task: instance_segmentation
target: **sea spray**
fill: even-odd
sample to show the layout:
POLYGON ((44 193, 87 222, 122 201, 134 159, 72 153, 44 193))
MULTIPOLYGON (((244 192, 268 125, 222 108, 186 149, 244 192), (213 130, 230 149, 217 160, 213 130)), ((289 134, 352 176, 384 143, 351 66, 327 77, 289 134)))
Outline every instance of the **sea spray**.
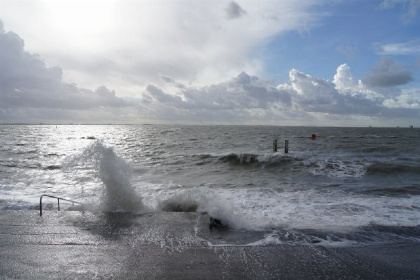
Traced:
POLYGON ((98 140, 93 143, 84 149, 82 153, 69 158, 64 162, 65 169, 71 171, 80 168, 92 168, 93 172, 102 183, 104 187, 103 192, 101 195, 101 205, 103 210, 108 211, 139 211, 143 209, 142 198, 137 194, 130 181, 132 170, 131 166, 122 158, 117 155, 112 147, 108 147, 100 140, 98 140))

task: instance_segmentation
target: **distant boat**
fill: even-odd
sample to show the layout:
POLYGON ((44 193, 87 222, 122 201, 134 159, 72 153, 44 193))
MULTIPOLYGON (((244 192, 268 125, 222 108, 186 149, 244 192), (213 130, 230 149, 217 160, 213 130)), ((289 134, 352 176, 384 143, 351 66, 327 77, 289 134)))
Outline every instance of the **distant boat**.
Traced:
POLYGON ((411 128, 414 128, 413 125, 408 126, 411 128))

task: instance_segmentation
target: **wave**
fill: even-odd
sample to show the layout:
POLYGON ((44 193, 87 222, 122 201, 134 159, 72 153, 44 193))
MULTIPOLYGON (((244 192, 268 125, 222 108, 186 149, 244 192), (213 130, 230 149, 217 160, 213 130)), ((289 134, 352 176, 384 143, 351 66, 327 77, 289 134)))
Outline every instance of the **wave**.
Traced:
POLYGON ((226 222, 232 229, 260 230, 286 228, 301 230, 307 229, 322 230, 333 230, 337 232, 345 232, 359 228, 373 226, 420 226, 418 214, 420 210, 417 206, 418 196, 372 196, 364 194, 354 194, 333 189, 323 190, 311 189, 307 190, 261 189, 204 189, 199 189, 201 196, 198 209, 207 212, 211 216, 226 222))
POLYGON ((96 140, 84 150, 81 154, 75 155, 67 159, 63 165, 65 170, 67 170, 71 172, 80 168, 88 169, 92 169, 97 178, 100 179, 105 187, 101 197, 101 203, 105 211, 141 211, 143 208, 142 197, 137 194, 130 181, 131 180, 132 170, 130 164, 116 154, 112 147, 108 147, 100 140, 96 140))
POLYGON ((303 159, 302 158, 279 154, 267 154, 245 153, 230 153, 225 155, 216 155, 206 154, 196 155, 192 157, 197 161, 196 165, 210 164, 223 163, 227 163, 231 165, 246 166, 254 166, 260 168, 268 168, 284 166, 291 166, 303 163, 303 159))
POLYGON ((264 168, 289 167, 292 168, 298 167, 297 166, 301 168, 304 167, 304 159, 302 158, 278 154, 270 154, 262 157, 261 158, 261 163, 262 163, 264 168))
POLYGON ((363 153, 370 153, 374 154, 379 153, 389 153, 397 150, 397 148, 390 146, 373 146, 371 147, 363 147, 359 150, 363 153))
POLYGON ((226 163, 233 166, 242 166, 250 168, 269 170, 278 170, 284 172, 305 173, 317 176, 325 176, 337 178, 340 177, 360 177, 366 174, 366 164, 359 160, 326 159, 321 157, 309 157, 305 158, 298 156, 279 153, 268 153, 264 154, 246 153, 230 153, 225 155, 217 155, 205 154, 193 156, 196 165, 200 165, 226 163))
POLYGON ((227 162, 233 164, 238 164, 242 165, 247 164, 258 163, 258 155, 256 154, 246 153, 238 154, 234 153, 230 153, 230 154, 223 156, 222 156, 218 159, 223 162, 227 162))
POLYGON ((158 205, 157 209, 167 212, 196 212, 199 206, 199 202, 198 200, 187 193, 185 194, 179 194, 159 202, 158 205))
POLYGON ((61 169, 61 166, 59 165, 49 165, 44 167, 43 166, 43 170, 56 170, 61 169))
POLYGON ((32 161, 30 160, 0 160, 0 166, 2 166, 10 168, 22 168, 33 169, 37 169, 42 167, 41 163, 32 161))
MULTIPOLYGON (((414 184, 412 185, 408 185, 401 187, 380 188, 376 188, 368 190, 364 190, 363 193, 370 194, 387 196, 386 195, 396 196, 397 195, 420 195, 420 185, 418 184, 414 184)), ((420 206, 416 208, 420 209, 420 206)))
POLYGON ((415 166, 403 164, 394 163, 382 162, 375 162, 367 167, 366 172, 366 173, 371 175, 380 174, 386 174, 405 173, 409 173, 420 174, 420 166, 415 166))
POLYGON ((384 162, 369 162, 369 159, 356 157, 349 157, 338 155, 330 155, 326 156, 320 155, 309 155, 304 158, 301 153, 290 154, 274 153, 266 153, 262 154, 254 153, 237 153, 233 152, 223 155, 202 154, 191 156, 195 165, 201 165, 228 164, 232 166, 239 166, 258 169, 273 170, 277 169, 283 172, 289 172, 307 174, 311 174, 317 176, 326 176, 332 178, 360 178, 367 175, 396 174, 407 173, 416 174, 420 174, 420 164, 411 158, 405 157, 394 158, 400 162, 408 162, 411 164, 384 162))
MULTIPOLYGON (((346 233, 322 230, 304 230, 282 229, 277 229, 265 232, 258 240, 247 244, 241 244, 247 246, 262 246, 283 244, 296 245, 307 245, 311 246, 318 245, 329 247, 337 247, 360 246, 379 244, 402 243, 420 243, 420 226, 408 227, 401 227, 379 226, 372 225, 370 226, 362 227, 346 233)), ((212 240, 211 241, 214 246, 224 241, 212 240)), ((236 234, 238 239, 240 240, 243 234, 240 232, 236 234)))

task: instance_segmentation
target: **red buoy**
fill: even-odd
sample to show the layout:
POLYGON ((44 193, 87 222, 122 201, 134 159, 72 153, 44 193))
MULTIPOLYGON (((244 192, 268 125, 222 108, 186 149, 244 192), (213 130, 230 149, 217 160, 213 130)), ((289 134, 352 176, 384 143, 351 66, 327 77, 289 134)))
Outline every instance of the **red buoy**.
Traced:
POLYGON ((316 138, 316 134, 312 134, 311 137, 312 140, 315 140, 316 138))

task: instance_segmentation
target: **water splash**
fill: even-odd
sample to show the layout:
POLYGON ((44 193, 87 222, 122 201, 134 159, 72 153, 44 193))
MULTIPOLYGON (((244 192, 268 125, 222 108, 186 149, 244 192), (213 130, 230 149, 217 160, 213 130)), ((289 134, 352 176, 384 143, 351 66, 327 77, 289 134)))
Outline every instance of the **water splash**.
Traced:
POLYGON ((102 183, 105 188, 101 196, 101 205, 103 210, 108 211, 139 211, 143 209, 142 197, 137 194, 130 181, 132 174, 132 169, 129 163, 115 153, 113 147, 107 147, 101 140, 97 140, 90 145, 80 154, 70 157, 64 164, 66 170, 70 170, 80 168, 89 168, 93 169, 93 173, 102 183))

